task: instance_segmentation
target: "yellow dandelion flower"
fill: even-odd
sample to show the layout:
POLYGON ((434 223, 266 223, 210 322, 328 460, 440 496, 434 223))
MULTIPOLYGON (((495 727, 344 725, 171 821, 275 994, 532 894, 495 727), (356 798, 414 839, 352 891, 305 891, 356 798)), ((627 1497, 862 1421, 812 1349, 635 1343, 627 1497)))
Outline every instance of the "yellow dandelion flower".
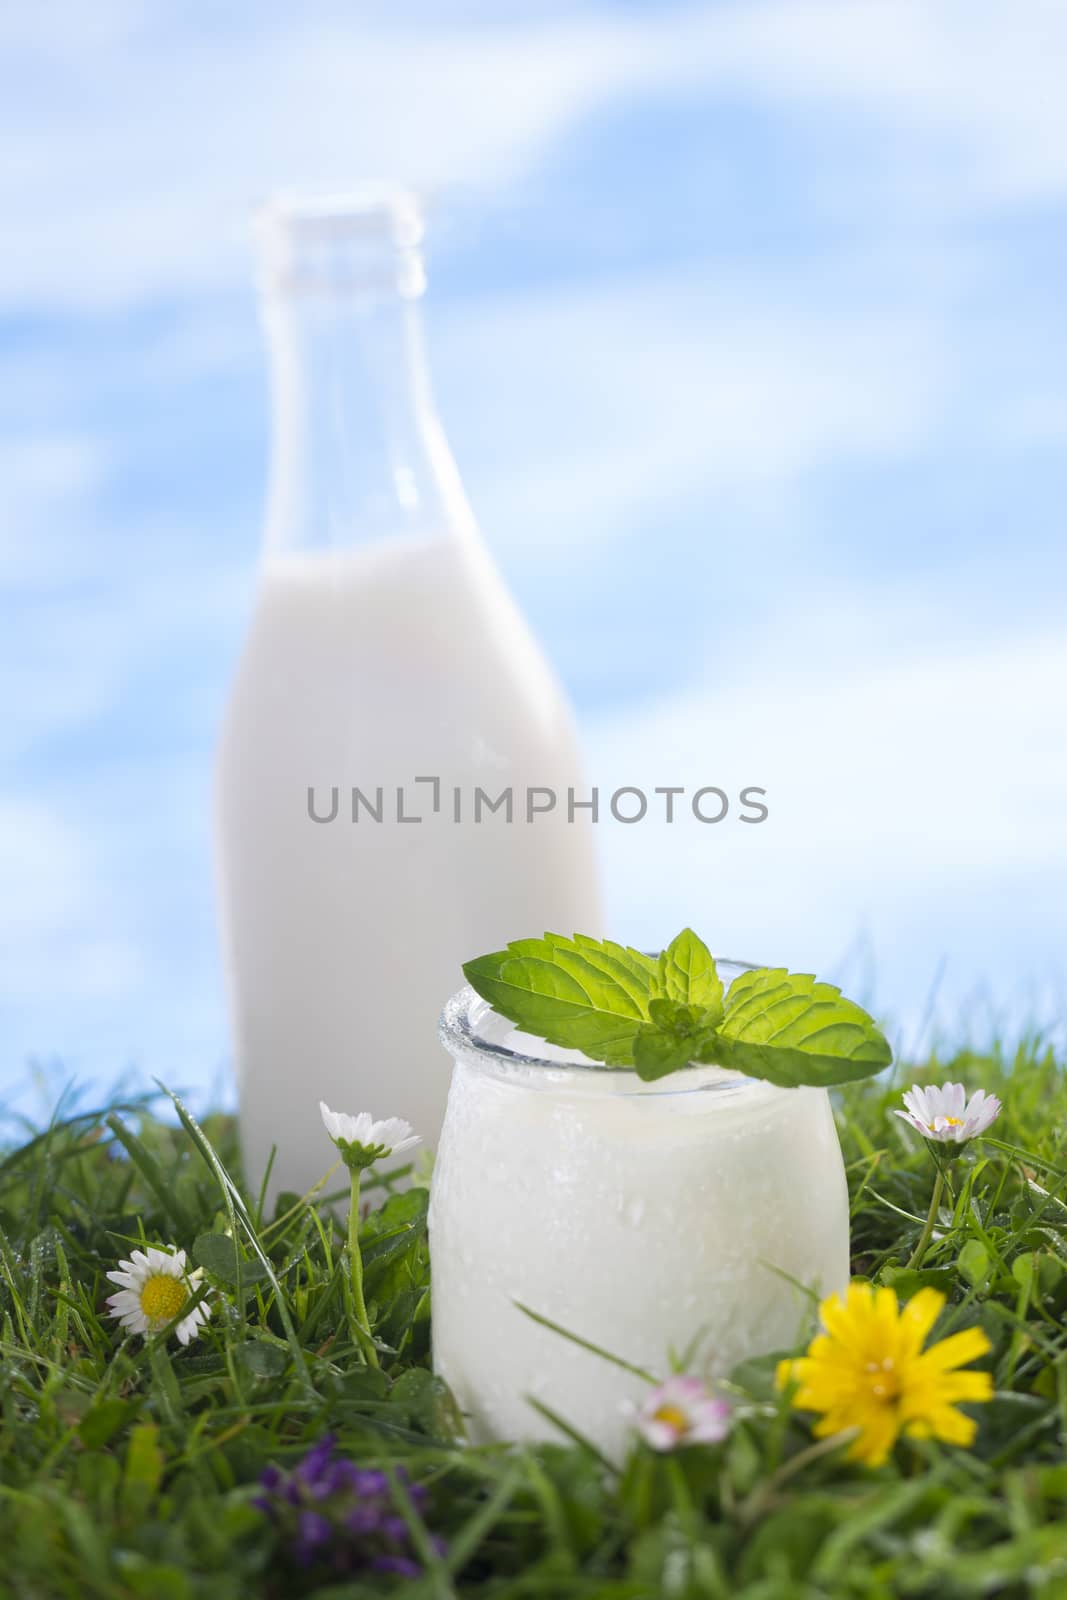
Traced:
POLYGON ((799 1409, 823 1413, 813 1432, 822 1437, 859 1429, 848 1455, 873 1467, 884 1463, 900 1434, 970 1446, 977 1424, 956 1408, 959 1402, 988 1402, 994 1391, 989 1372, 956 1370, 988 1352, 989 1340, 978 1327, 960 1332, 921 1349, 945 1302, 945 1296, 925 1287, 902 1307, 892 1289, 854 1282, 843 1299, 835 1293, 819 1307, 823 1330, 812 1341, 805 1357, 779 1363, 777 1385, 797 1384, 791 1403, 799 1409))

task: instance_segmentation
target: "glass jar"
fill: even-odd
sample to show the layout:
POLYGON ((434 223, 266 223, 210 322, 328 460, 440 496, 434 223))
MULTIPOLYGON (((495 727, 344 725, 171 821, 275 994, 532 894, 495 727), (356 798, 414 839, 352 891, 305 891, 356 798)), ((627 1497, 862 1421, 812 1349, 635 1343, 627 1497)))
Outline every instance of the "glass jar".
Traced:
MULTIPOLYGON (((783 1089, 711 1066, 694 1067, 652 1083, 522 1035, 467 987, 450 1001, 441 1020, 441 1038, 455 1061, 430 1203, 434 1368, 451 1386, 476 1442, 559 1437, 530 1400, 538 1400, 610 1454, 623 1447, 630 1411, 647 1386, 639 1378, 529 1317, 521 1306, 656 1376, 667 1376, 673 1359, 706 1376, 725 1375, 744 1359, 793 1345, 810 1309, 806 1287, 821 1295, 845 1288, 849 1275, 849 1209, 843 1163, 828 1094, 817 1088, 783 1089)), ((724 960, 718 969, 728 983, 742 968, 724 960)))

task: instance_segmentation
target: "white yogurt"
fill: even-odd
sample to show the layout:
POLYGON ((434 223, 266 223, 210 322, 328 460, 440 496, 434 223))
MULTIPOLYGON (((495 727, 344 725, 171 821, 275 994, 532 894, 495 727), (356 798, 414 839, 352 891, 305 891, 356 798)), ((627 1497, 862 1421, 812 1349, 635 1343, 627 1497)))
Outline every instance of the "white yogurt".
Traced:
POLYGON ((645 1085, 632 1073, 594 1067, 519 1034, 467 989, 446 1010, 441 1034, 456 1060, 430 1200, 434 1367, 451 1386, 476 1441, 559 1437, 529 1400, 546 1405, 611 1454, 624 1444, 630 1408, 645 1390, 644 1382, 528 1318, 516 1302, 657 1376, 669 1373, 672 1351, 693 1371, 724 1376, 743 1359, 793 1344, 810 1303, 790 1279, 823 1294, 845 1288, 849 1274, 848 1196, 840 1149, 827 1093, 816 1089, 785 1090, 704 1066, 645 1085))

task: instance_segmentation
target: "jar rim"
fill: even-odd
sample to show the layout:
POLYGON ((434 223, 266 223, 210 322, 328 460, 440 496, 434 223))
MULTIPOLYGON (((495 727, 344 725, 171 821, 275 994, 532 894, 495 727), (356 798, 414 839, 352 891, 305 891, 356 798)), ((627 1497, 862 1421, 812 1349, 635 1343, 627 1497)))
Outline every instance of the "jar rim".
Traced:
MULTIPOLYGON (((560 1059, 522 1050, 485 1036, 479 1027, 485 1018, 497 1018, 515 1031, 470 985, 465 985, 448 1000, 440 1016, 438 1030, 440 1040, 452 1058, 478 1065, 494 1065, 505 1070, 535 1068, 554 1074, 625 1075, 631 1070, 588 1059, 560 1059)), ((754 970, 754 964, 734 959, 716 957, 717 967, 730 969, 731 979, 744 971, 754 970)), ((709 1070, 723 1073, 721 1084, 747 1084, 757 1081, 735 1072, 713 1067, 709 1070)), ((709 1069, 705 1064, 694 1063, 671 1076, 677 1084, 682 1075, 697 1072, 707 1073, 709 1069)))

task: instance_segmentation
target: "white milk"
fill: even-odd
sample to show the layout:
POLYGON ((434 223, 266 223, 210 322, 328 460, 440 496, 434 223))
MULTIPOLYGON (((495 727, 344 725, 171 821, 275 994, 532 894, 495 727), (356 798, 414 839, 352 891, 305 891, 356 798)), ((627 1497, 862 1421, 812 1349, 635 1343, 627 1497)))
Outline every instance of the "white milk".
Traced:
POLYGON ((244 1148, 250 1173, 260 1175, 276 1142, 275 1188, 305 1188, 322 1175, 331 1153, 316 1110, 320 1097, 336 1108, 406 1117, 432 1146, 442 1122, 448 1079, 434 1036, 440 995, 453 985, 461 962, 532 928, 585 929, 598 915, 587 825, 566 823, 564 812, 522 821, 526 784, 560 788, 582 781, 574 736, 563 699, 502 586, 476 549, 446 537, 433 542, 399 540, 363 550, 274 559, 266 566, 256 613, 226 720, 218 767, 218 812, 244 1148), (469 813, 476 784, 494 797, 510 784, 516 792, 515 820, 484 812, 482 822, 453 822, 455 787, 469 813), (381 786, 383 821, 350 820, 353 784, 375 804, 381 786), (307 813, 307 785, 315 787, 317 815, 329 816, 332 786, 340 789, 337 819, 316 824, 307 813), (424 814, 422 823, 396 822, 395 787, 405 788, 405 815, 424 814), (434 815, 432 787, 412 784, 417 775, 441 778, 441 811, 434 815))
POLYGON ((516 1306, 520 1302, 571 1332, 658 1376, 668 1375, 670 1352, 690 1352, 689 1371, 722 1376, 747 1357, 792 1346, 811 1308, 787 1277, 824 1294, 845 1288, 849 1275, 848 1198, 842 1160, 827 1093, 813 1089, 783 1090, 709 1066, 644 1085, 630 1072, 545 1064, 550 1060, 583 1061, 525 1039, 465 989, 447 1009, 441 1032, 456 1061, 434 1178, 430 1211, 434 1368, 450 1385, 477 1441, 560 1437, 528 1400, 538 1399, 613 1456, 626 1444, 629 1409, 648 1388, 642 1381, 533 1321, 516 1306), (529 1064, 517 1048, 547 1057, 529 1064))
POLYGON ((248 1178, 258 1185, 273 1145, 279 1147, 270 1190, 309 1188, 334 1156, 317 1111, 320 1097, 339 1110, 408 1118, 431 1147, 439 1134, 448 1081, 434 1036, 441 995, 453 988, 463 961, 532 931, 600 931, 589 816, 567 822, 567 788, 586 793, 572 722, 563 696, 481 541, 432 403, 415 307, 424 282, 418 247, 422 224, 410 195, 375 194, 277 203, 262 219, 263 302, 271 352, 275 427, 264 559, 254 616, 224 724, 217 765, 216 828, 223 940, 230 987, 242 1135, 248 1178), (557 810, 526 821, 526 787, 555 789, 557 810), (493 801, 511 787, 514 810, 471 816, 478 786, 493 801), (352 820, 353 786, 382 811, 352 820))

